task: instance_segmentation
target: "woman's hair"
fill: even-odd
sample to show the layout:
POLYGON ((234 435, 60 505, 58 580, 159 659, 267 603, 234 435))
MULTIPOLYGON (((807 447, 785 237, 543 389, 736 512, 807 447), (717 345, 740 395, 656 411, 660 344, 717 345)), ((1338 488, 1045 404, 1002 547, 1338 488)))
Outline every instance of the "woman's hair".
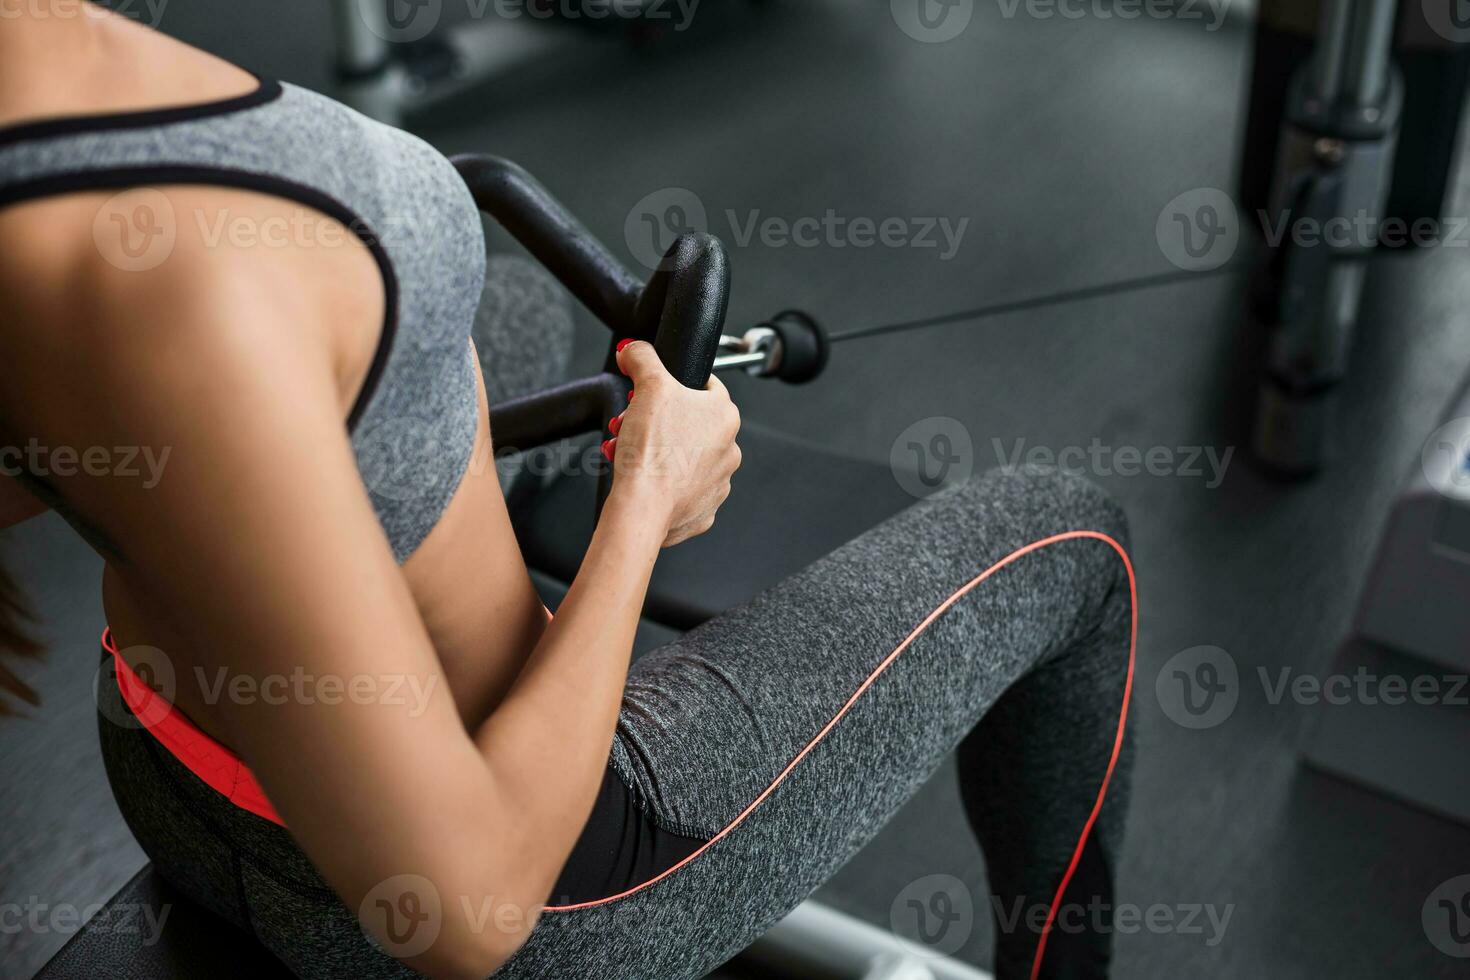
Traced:
MULTIPOLYGON (((41 646, 26 629, 33 618, 18 587, 4 566, 0 564, 0 656, 8 655, 29 660, 36 660, 41 652, 41 646)), ((15 714, 9 697, 15 697, 33 706, 40 704, 35 690, 27 684, 4 663, 0 663, 0 717, 15 714)))

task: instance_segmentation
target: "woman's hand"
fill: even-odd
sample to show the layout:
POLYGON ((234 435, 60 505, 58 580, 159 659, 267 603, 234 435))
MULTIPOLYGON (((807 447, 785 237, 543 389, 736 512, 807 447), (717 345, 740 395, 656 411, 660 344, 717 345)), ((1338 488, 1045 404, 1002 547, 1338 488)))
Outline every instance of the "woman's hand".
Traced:
POLYGON ((731 477, 741 463, 741 453, 735 441, 741 419, 723 384, 713 376, 704 391, 684 387, 667 372, 650 343, 638 341, 624 344, 617 356, 619 367, 634 383, 636 398, 610 428, 614 436, 603 449, 614 461, 613 494, 634 498, 640 511, 657 513, 666 523, 664 547, 669 547, 710 530, 716 513, 729 494, 731 477))

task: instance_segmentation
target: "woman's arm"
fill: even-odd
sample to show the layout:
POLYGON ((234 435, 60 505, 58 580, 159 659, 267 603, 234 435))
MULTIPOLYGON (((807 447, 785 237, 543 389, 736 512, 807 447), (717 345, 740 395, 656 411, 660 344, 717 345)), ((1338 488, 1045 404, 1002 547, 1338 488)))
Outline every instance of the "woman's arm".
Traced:
POLYGON ((500 759, 495 770, 509 794, 520 800, 540 832, 525 845, 538 853, 537 866, 554 869, 541 890, 548 894, 589 813, 606 763, 624 686, 635 629, 659 548, 707 531, 730 490, 730 478, 741 462, 736 440, 740 418, 721 382, 712 377, 709 391, 686 390, 665 371, 650 344, 638 342, 618 353, 619 366, 633 379, 638 398, 616 423, 614 484, 583 563, 556 616, 502 705, 481 727, 475 739, 483 752, 500 759))
MULTIPOLYGON (((443 909, 438 939, 405 963, 431 976, 483 978, 514 952, 529 933, 591 806, 606 758, 643 590, 658 548, 727 491, 733 443, 726 445, 716 476, 666 478, 619 461, 618 482, 581 575, 502 706, 472 738, 460 720, 417 608, 364 492, 343 426, 327 329, 291 282, 269 282, 250 264, 180 250, 152 273, 124 273, 95 260, 60 283, 29 282, 0 321, 26 325, 24 332, 0 328, 0 353, 9 368, 0 408, 7 429, 50 446, 149 446, 169 457, 158 481, 78 474, 49 481, 70 509, 116 549, 123 574, 158 608, 172 611, 170 626, 190 644, 187 662, 209 677, 246 675, 255 683, 302 672, 382 696, 325 700, 221 697, 211 718, 252 768, 298 842, 350 909, 357 910, 384 883, 408 874, 431 883, 443 909), (395 696, 406 681, 432 693, 423 703, 395 696)), ((645 372, 639 396, 649 420, 626 425, 654 440, 659 403, 690 405, 674 381, 645 372)), ((707 395, 693 418, 717 418, 733 440, 732 410, 721 392, 707 395)), ((364 923, 384 939, 385 920, 368 915, 364 923)), ((178 683, 195 682, 179 657, 178 683)))

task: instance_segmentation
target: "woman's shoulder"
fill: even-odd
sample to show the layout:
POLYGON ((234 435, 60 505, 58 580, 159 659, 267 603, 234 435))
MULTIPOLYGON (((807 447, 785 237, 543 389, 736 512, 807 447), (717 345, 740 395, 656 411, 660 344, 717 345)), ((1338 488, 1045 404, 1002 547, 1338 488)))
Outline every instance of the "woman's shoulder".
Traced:
MULTIPOLYGON (((324 291, 352 278, 339 264, 330 270, 318 267, 329 258, 290 246, 271 248, 241 238, 235 225, 242 221, 260 226, 278 214, 279 203, 245 191, 209 187, 171 186, 78 193, 29 201, 0 210, 0 241, 7 242, 7 260, 0 264, 0 335, 0 345, 51 348, 81 346, 96 351, 153 340, 168 341, 199 333, 206 324, 219 343, 237 343, 236 330, 267 343, 273 322, 295 334, 292 347, 309 337, 332 345, 334 305, 324 291)), ((375 285, 370 260, 365 282, 375 285)), ((350 292, 362 302, 362 287, 350 292)))
POLYGON ((7 242, 7 261, 0 265, 0 329, 13 343, 52 348, 73 344, 137 343, 138 335, 117 333, 115 326, 149 324, 159 328, 182 320, 162 313, 189 309, 231 274, 227 264, 211 262, 187 240, 179 241, 177 218, 157 207, 165 198, 159 191, 140 189, 119 194, 81 193, 30 201, 0 211, 0 240, 7 242))

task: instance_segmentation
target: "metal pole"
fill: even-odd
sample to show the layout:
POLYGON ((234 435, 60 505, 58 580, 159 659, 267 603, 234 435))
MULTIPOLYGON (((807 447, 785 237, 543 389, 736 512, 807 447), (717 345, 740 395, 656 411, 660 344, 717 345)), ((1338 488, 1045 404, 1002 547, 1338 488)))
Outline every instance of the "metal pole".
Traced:
POLYGON ((1359 0, 1354 12, 1352 40, 1348 50, 1342 97, 1350 106, 1377 107, 1384 97, 1389 84, 1394 24, 1397 7, 1397 0, 1359 0))
POLYGON ((847 980, 993 980, 990 974, 810 900, 789 914, 736 960, 758 965, 769 971, 767 975, 815 980, 820 977, 847 980))
POLYGON ((1314 51, 1311 77, 1313 93, 1326 104, 1334 103, 1338 98, 1341 88, 1354 0, 1324 0, 1320 13, 1317 45, 1314 51))
POLYGON ((387 4, 390 0, 333 0, 332 5, 334 27, 337 39, 337 66, 340 73, 350 79, 376 74, 389 62, 390 52, 387 4))

